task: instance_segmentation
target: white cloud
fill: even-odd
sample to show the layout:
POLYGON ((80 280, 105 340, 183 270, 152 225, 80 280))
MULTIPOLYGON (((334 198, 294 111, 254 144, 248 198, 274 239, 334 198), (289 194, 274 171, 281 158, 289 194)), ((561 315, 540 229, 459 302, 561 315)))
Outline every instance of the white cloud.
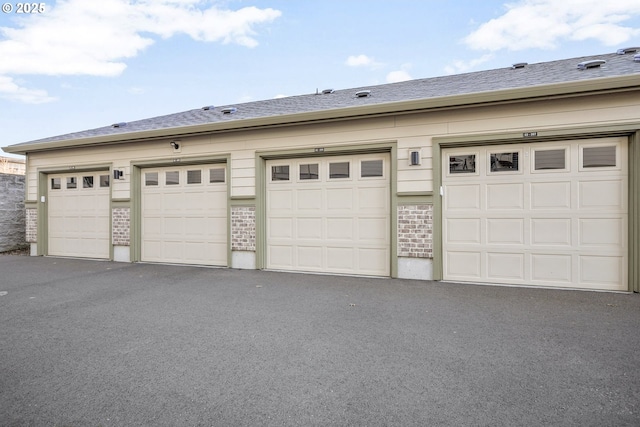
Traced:
POLYGON ((377 62, 372 58, 363 54, 358 55, 353 55, 348 57, 345 63, 351 67, 367 67, 376 68, 382 65, 377 62))
POLYGON ((29 104, 39 104, 53 101, 55 98, 49 96, 46 91, 42 90, 24 88, 19 85, 10 77, 0 75, 0 96, 10 100, 16 101, 29 104))
MULTIPOLYGON (((118 76, 126 69, 125 59, 134 57, 155 42, 154 37, 168 38, 180 34, 185 34, 198 41, 209 42, 234 43, 248 47, 255 47, 258 43, 255 37, 254 26, 273 21, 282 14, 278 10, 247 7, 234 11, 221 9, 215 6, 207 6, 207 2, 199 0, 102 0, 98 2, 82 0, 58 0, 53 8, 49 6, 46 13, 25 16, 17 21, 18 28, 0 27, 0 76, 17 75, 71 75, 118 76)), ((5 90, 0 90, 0 96, 14 98, 4 85, 5 90)))
POLYGON ((640 2, 633 0, 522 0, 516 3, 506 4, 507 11, 501 16, 483 24, 464 39, 464 43, 473 49, 494 51, 505 49, 514 51, 533 48, 544 49, 554 49, 563 41, 572 41, 595 40, 607 46, 614 46, 623 43, 640 34, 640 29, 622 25, 624 22, 635 16, 640 15, 640 2))
POLYGON ((400 70, 393 71, 387 74, 386 79, 387 83, 393 83, 411 80, 412 76, 408 73, 411 68, 411 64, 403 64, 400 70))
POLYGON ((460 60, 455 61, 449 65, 444 68, 445 74, 455 74, 464 73, 472 70, 479 65, 480 65, 493 59, 495 55, 491 54, 485 54, 483 56, 466 61, 460 60))

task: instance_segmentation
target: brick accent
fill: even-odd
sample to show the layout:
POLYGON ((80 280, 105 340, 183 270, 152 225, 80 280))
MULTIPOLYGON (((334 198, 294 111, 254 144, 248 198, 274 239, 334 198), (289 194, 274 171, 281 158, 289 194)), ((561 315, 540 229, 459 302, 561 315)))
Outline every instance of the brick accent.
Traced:
POLYGON ((433 258, 433 205, 406 205, 404 206, 398 206, 398 256, 402 257, 423 258, 433 258))
POLYGON ((231 245, 233 251, 256 251, 256 228, 255 207, 239 206, 235 206, 231 208, 231 245))
POLYGON ((26 209, 25 215, 26 219, 26 243, 37 243, 37 224, 38 216, 37 209, 31 208, 26 209))
POLYGON ((112 235, 113 245, 122 246, 130 246, 130 208, 112 208, 112 235))

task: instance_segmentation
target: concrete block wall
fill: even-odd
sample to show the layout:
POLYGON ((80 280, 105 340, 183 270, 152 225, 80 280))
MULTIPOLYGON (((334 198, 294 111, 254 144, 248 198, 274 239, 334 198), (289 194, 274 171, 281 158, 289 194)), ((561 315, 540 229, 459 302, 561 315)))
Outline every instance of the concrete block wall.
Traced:
POLYGON ((25 216, 24 195, 25 175, 6 174, 0 173, 0 251, 7 251, 25 245, 25 216))

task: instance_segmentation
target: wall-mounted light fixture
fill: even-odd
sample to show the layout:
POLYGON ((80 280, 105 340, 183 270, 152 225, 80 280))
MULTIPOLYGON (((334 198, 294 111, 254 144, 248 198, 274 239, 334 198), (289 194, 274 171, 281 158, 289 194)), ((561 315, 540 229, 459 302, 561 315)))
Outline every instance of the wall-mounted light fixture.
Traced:
POLYGON ((171 147, 175 150, 178 150, 180 147, 179 141, 171 141, 170 143, 171 147))
POLYGON ((419 149, 410 149, 409 152, 409 165, 413 166, 420 165, 421 163, 421 154, 419 149))
POLYGON ((124 173, 122 170, 118 170, 114 169, 113 172, 113 177, 116 181, 117 180, 121 179, 124 173))

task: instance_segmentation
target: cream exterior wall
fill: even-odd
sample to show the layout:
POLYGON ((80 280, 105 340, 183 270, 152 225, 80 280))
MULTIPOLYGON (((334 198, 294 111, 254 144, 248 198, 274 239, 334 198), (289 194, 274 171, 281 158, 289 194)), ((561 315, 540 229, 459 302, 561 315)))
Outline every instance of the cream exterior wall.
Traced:
POLYGON ((112 181, 112 199, 131 199, 131 163, 155 160, 187 159, 208 156, 230 156, 231 198, 255 197, 256 151, 299 149, 308 148, 311 154, 316 147, 354 146, 379 142, 397 143, 397 193, 433 192, 433 169, 432 138, 438 136, 537 131, 570 128, 579 130, 581 126, 592 126, 630 123, 638 120, 638 91, 617 94, 554 100, 447 110, 296 126, 215 134, 181 138, 181 152, 176 154, 169 144, 171 139, 106 146, 99 146, 42 152, 29 153, 27 177, 27 201, 36 201, 38 197, 38 169, 67 170, 71 167, 111 164, 113 169, 125 170, 124 179, 112 181), (411 148, 421 149, 422 163, 418 166, 410 166, 408 158, 411 148))

